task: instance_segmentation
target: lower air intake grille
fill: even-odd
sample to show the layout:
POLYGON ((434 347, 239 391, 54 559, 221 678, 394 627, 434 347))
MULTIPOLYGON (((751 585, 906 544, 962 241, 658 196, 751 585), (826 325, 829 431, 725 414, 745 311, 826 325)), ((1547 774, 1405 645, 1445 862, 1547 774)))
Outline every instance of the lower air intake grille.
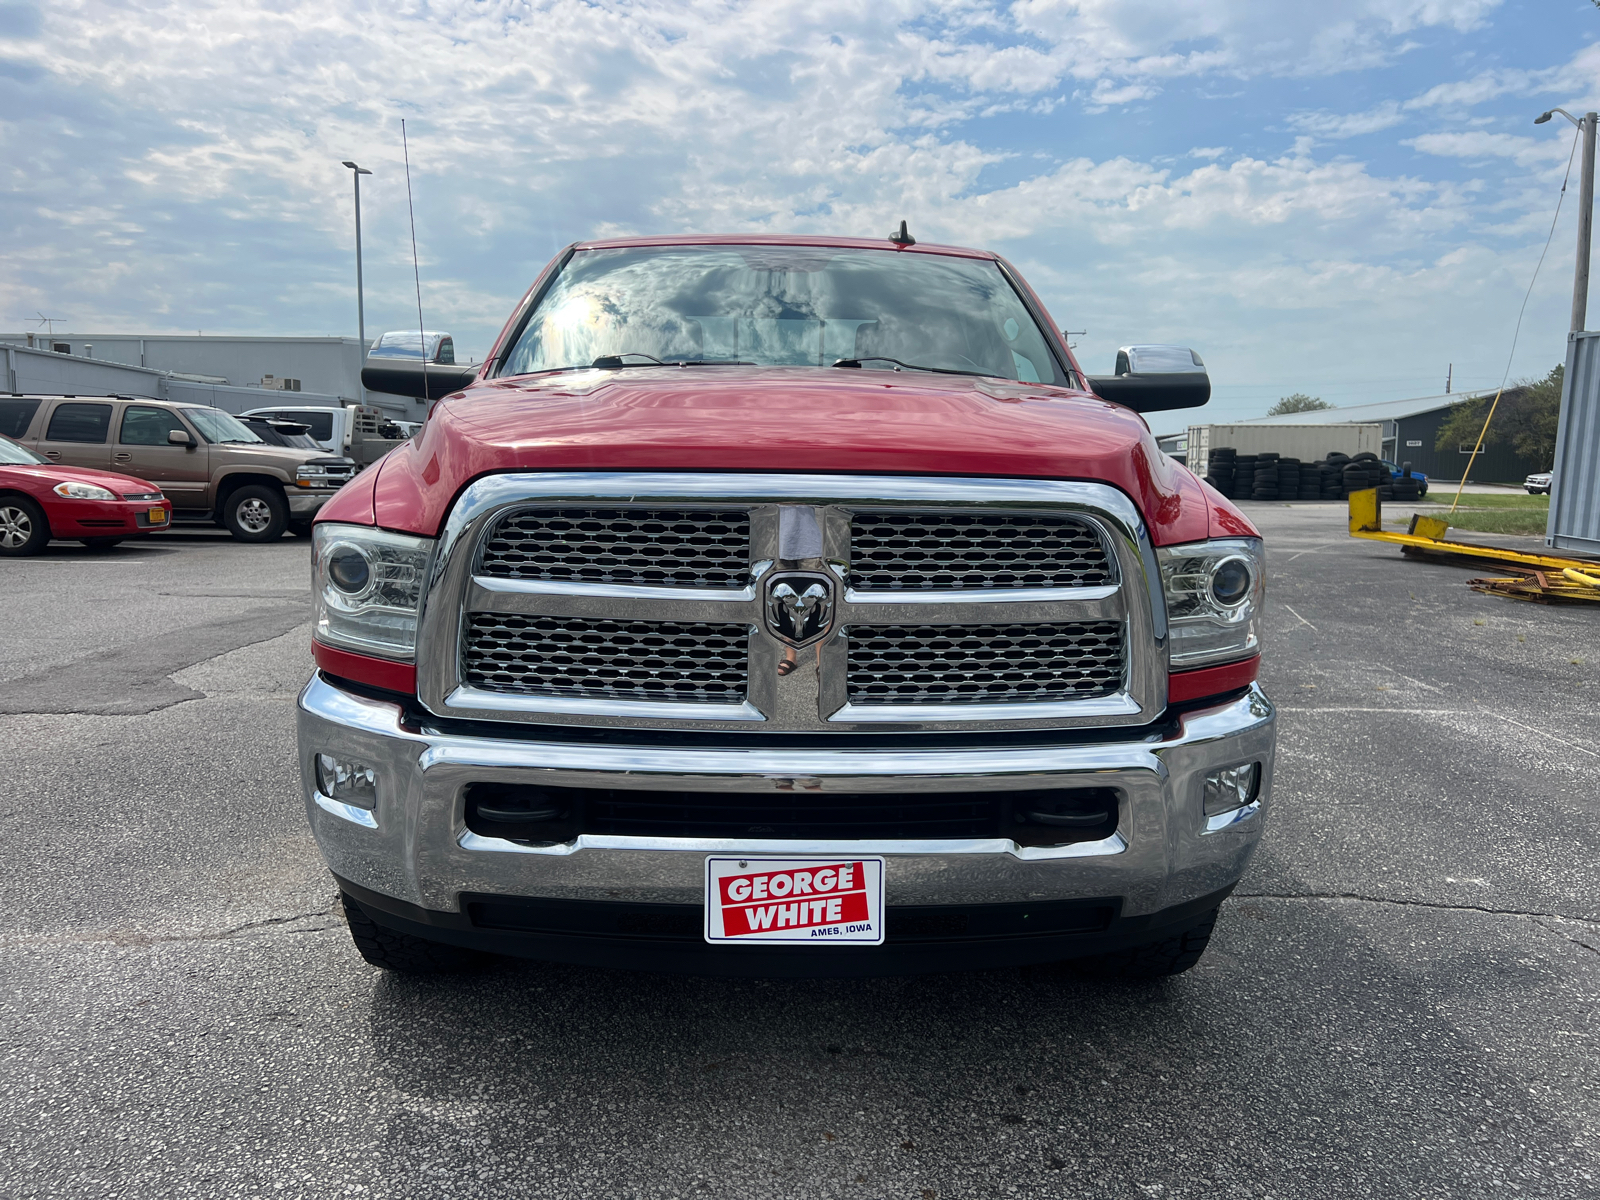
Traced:
POLYGON ((736 510, 646 509, 560 506, 522 509, 499 519, 483 548, 479 572, 501 578, 676 587, 739 588, 747 583, 750 566, 748 512, 736 510))
POLYGON ((845 629, 848 640, 848 698, 856 705, 1019 703, 1074 700, 1112 695, 1123 686, 1125 649, 1122 624, 1116 620, 1080 623, 950 626, 856 626, 845 629))
POLYGON ((850 587, 862 590, 947 590, 1098 586, 1112 582, 1110 561, 1097 531, 1085 522, 1066 516, 1020 513, 941 513, 857 512, 852 519, 850 587))
POLYGON ((465 681, 471 686, 497 692, 534 695, 670 702, 738 703, 745 700, 750 626, 740 623, 686 623, 543 617, 477 612, 468 614, 463 661, 465 681))

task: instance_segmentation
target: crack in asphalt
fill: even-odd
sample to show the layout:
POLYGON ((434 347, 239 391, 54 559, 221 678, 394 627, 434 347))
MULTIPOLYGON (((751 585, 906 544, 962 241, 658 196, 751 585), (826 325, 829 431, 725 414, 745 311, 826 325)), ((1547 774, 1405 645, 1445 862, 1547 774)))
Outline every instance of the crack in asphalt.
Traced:
POLYGON ((1571 943, 1594 953, 1600 954, 1600 946, 1592 945, 1580 939, 1572 937, 1558 929, 1552 929, 1541 922, 1535 921, 1541 927, 1571 943))
POLYGON ((1490 915, 1522 917, 1536 921, 1540 918, 1570 922, 1600 928, 1600 919, 1580 917, 1556 912, 1516 910, 1474 905, 1450 904, 1410 899, 1371 896, 1354 893, 1251 893, 1233 892, 1232 899, 1316 900, 1354 902, 1417 908, 1449 912, 1469 912, 1490 915))
MULTIPOLYGON (((259 919, 218 931, 187 934, 149 934, 119 931, 97 934, 44 935, 33 937, 16 937, 0 939, 0 950, 70 945, 107 944, 121 946, 144 947, 167 943, 222 941, 253 931, 329 915, 339 906, 331 905, 320 910, 259 919)), ((293 932, 315 932, 343 926, 341 921, 307 927, 293 932)))

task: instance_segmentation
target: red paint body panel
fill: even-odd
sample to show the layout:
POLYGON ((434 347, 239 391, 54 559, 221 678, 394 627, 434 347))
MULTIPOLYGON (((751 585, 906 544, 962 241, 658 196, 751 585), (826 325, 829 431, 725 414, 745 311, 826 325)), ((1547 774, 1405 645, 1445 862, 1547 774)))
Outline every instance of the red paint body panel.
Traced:
POLYGON ((53 537, 67 539, 108 537, 125 538, 150 534, 170 525, 172 506, 170 500, 131 501, 120 498, 127 494, 159 494, 161 489, 148 481, 109 471, 48 463, 37 465, 0 465, 0 492, 11 491, 28 496, 43 509, 53 537), (51 489, 63 482, 81 482, 106 488, 119 497, 115 500, 83 500, 60 497, 51 489), (136 515, 161 507, 168 515, 161 525, 139 526, 136 515))
MULTIPOLYGON (((652 368, 539 375, 481 382, 435 406, 421 435, 383 459, 372 498, 377 525, 403 531, 435 536, 457 494, 473 479, 489 473, 549 470, 628 470, 910 474, 1101 481, 1116 486, 1135 500, 1157 545, 1204 540, 1212 529, 1211 505, 1199 480, 1159 451, 1140 415, 1067 388, 968 377, 846 368, 652 368)), ((337 514, 338 499, 325 508, 321 519, 356 519, 337 514)))
POLYGON ((375 525, 373 494, 383 460, 381 459, 366 468, 342 487, 317 511, 316 522, 333 521, 363 525, 375 525))
POLYGON ((1226 694, 1246 687, 1257 679, 1259 673, 1260 655, 1239 662, 1169 674, 1168 702, 1174 704, 1226 694))
POLYGON ((396 662, 351 652, 331 647, 313 638, 313 655, 318 668, 339 677, 382 689, 414 696, 416 689, 416 670, 413 664, 396 662))

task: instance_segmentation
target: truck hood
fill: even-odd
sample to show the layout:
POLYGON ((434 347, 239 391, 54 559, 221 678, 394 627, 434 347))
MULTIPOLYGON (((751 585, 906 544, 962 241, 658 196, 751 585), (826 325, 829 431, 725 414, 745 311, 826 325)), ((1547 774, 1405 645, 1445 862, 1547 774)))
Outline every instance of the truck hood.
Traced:
MULTIPOLYGON (((371 521, 395 530, 435 536, 458 492, 477 477, 492 473, 547 470, 621 470, 909 474, 1098 481, 1118 487, 1138 504, 1156 545, 1255 532, 1223 499, 1158 450, 1141 416, 1082 392, 987 378, 851 369, 702 367, 598 370, 480 382, 435 406, 421 435, 384 457, 372 494, 371 521)), ((360 520, 353 508, 345 515, 337 497, 323 511, 323 520, 360 520)))

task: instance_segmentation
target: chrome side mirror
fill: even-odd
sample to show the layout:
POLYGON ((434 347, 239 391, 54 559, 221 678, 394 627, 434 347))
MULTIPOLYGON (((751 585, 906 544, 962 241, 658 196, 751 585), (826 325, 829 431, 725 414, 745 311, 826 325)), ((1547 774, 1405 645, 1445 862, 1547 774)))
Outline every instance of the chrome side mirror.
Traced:
POLYGON ((1110 376, 1090 376, 1086 378, 1094 394, 1139 412, 1150 412, 1203 406, 1209 401, 1211 388, 1205 366, 1199 355, 1189 348, 1170 345, 1147 344, 1123 347, 1118 350, 1114 374, 1110 376))
POLYGON ((167 442, 172 445, 179 445, 187 447, 193 447, 195 443, 193 436, 186 431, 178 429, 170 429, 167 435, 167 442))

